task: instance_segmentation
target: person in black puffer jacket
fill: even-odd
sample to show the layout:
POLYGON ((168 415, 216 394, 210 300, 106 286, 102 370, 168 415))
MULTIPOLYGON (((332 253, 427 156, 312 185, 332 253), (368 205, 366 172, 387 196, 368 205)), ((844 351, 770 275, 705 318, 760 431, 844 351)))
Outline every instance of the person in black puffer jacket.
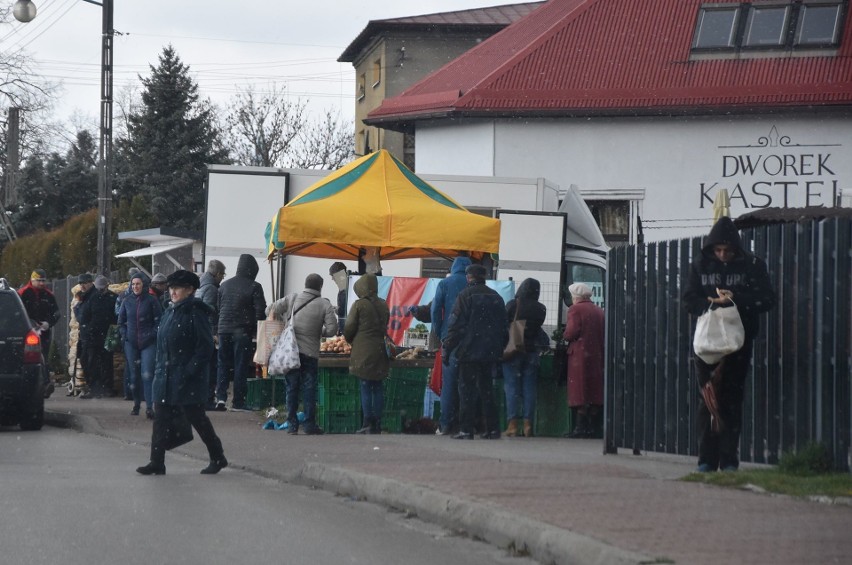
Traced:
POLYGON ((523 429, 520 435, 532 438, 537 392, 537 384, 540 361, 540 354, 538 342, 546 316, 546 306, 539 301, 541 284, 535 278, 528 278, 520 284, 515 299, 510 300, 506 306, 508 322, 511 324, 515 319, 526 321, 524 329, 524 351, 503 362, 503 372, 508 426, 505 435, 512 437, 519 435, 518 422, 518 400, 523 399, 523 429))
POLYGON ((255 281, 259 268, 256 258, 249 254, 242 254, 239 258, 235 276, 221 284, 219 288, 219 308, 218 331, 219 350, 218 357, 218 372, 216 396, 216 410, 225 410, 225 403, 227 399, 229 380, 233 378, 233 395, 232 410, 244 410, 247 391, 247 380, 250 370, 253 355, 252 346, 256 331, 257 321, 265 319, 266 302, 262 286, 255 281))
POLYGON ((718 430, 713 430, 710 412, 704 400, 704 395, 700 395, 697 416, 699 439, 698 471, 702 472, 715 471, 720 468, 725 471, 736 471, 739 465, 738 446, 742 423, 742 408, 745 382, 751 361, 753 342, 759 330, 759 315, 773 308, 776 300, 765 262, 743 248, 741 238, 730 218, 722 217, 713 227, 705 240, 701 252, 691 265, 686 288, 683 294, 683 304, 689 313, 698 317, 710 308, 737 306, 744 328, 745 340, 741 349, 722 358, 721 362, 710 366, 695 354, 693 358, 698 385, 702 390, 712 378, 722 427, 718 430))
POLYGON ((460 419, 461 431, 452 439, 473 439, 475 424, 475 402, 477 390, 482 406, 486 428, 481 437, 485 439, 499 439, 501 434, 494 400, 493 377, 509 338, 505 306, 501 296, 485 284, 486 269, 482 265, 472 264, 465 269, 468 286, 459 293, 448 321, 448 330, 443 343, 442 355, 446 358, 455 353, 459 366, 460 419))

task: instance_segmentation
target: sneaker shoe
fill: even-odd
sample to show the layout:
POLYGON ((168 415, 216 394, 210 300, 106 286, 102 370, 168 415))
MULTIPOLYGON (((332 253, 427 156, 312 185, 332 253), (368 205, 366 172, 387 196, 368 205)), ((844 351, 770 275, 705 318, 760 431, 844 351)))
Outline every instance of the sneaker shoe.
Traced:
POLYGON ((215 460, 211 460, 207 467, 200 471, 201 474, 216 474, 222 469, 228 467, 228 462, 224 455, 221 459, 215 460))
POLYGON ((708 464, 704 463, 697 466, 697 472, 701 473, 705 473, 714 472, 715 470, 708 464))
POLYGON ((305 434, 306 435, 322 435, 324 434, 324 430, 318 426, 312 426, 314 427, 306 428, 304 432, 305 434))
POLYGON ((219 400, 215 403, 214 411, 221 411, 223 412, 227 410, 227 409, 225 401, 219 400))
POLYGON ((140 407, 138 406, 134 406, 131 411, 130 414, 130 415, 134 416, 138 416, 140 413, 140 407))
POLYGON ((137 467, 136 472, 143 475, 165 475, 166 471, 165 465, 157 466, 150 462, 146 465, 138 468, 137 467))
POLYGON ((149 408, 147 408, 145 414, 147 419, 149 420, 153 420, 154 418, 154 410, 149 408))
POLYGON ((723 472, 736 472, 738 471, 738 467, 733 465, 729 465, 724 467, 720 470, 723 472))
POLYGON ((466 439, 473 440, 475 436, 471 433, 462 432, 458 432, 458 433, 452 436, 451 435, 452 439, 466 439))
POLYGON ((298 433, 298 427, 296 426, 289 426, 285 429, 287 429, 287 433, 290 435, 297 435, 298 433))
POLYGON ((480 436, 481 439, 486 439, 491 440, 500 439, 502 433, 498 430, 493 430, 495 431, 488 432, 481 435, 480 436))

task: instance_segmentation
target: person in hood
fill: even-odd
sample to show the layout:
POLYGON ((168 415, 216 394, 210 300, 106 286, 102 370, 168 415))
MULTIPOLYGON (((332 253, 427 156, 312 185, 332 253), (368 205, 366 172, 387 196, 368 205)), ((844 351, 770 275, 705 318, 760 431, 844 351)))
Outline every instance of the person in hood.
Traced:
MULTIPOLYGON (((61 317, 58 305, 55 296, 46 286, 47 281, 46 272, 42 269, 35 269, 32 273, 29 282, 17 291, 18 292, 33 326, 39 330, 44 361, 48 363, 52 334, 52 328, 57 324, 61 317)), ((49 377, 49 373, 46 369, 44 373, 45 385, 45 398, 49 397, 55 388, 49 377)))
POLYGON ((503 362, 504 389, 506 401, 507 427, 505 435, 509 437, 520 435, 532 438, 537 394, 537 382, 540 363, 539 338, 546 315, 546 306, 539 301, 541 284, 535 278, 527 278, 519 286, 515 297, 506 304, 508 323, 518 320, 525 320, 524 333, 524 351, 503 362), (523 430, 518 429, 519 401, 522 401, 523 430))
MULTIPOLYGON (((116 317, 119 316, 123 300, 128 297, 133 295, 133 292, 129 282, 135 274, 139 273, 141 271, 136 267, 132 267, 128 269, 128 285, 126 289, 117 295, 115 310, 116 317)), ((132 393, 133 378, 131 370, 130 363, 126 362, 125 361, 123 374, 124 396, 124 400, 133 400, 133 391, 132 393)))
POLYGON ((208 386, 207 379, 208 375, 207 366, 214 347, 212 330, 210 324, 210 308, 193 295, 200 285, 198 276, 186 270, 178 270, 168 276, 168 282, 171 305, 163 315, 157 335, 156 366, 152 388, 155 410, 149 463, 135 470, 141 475, 165 475, 165 455, 169 434, 175 418, 182 412, 207 447, 209 458, 209 465, 201 470, 201 474, 215 474, 229 465, 223 450, 222 443, 205 411, 208 386))
POLYGON ((683 305, 690 314, 697 317, 712 308, 727 308, 736 305, 744 328, 745 340, 741 349, 722 358, 719 363, 712 365, 706 363, 696 355, 692 357, 700 390, 712 379, 722 426, 718 431, 713 429, 710 413, 702 395, 699 395, 697 422, 699 437, 698 471, 703 472, 722 471, 736 471, 739 465, 738 448, 742 424, 742 410, 745 382, 751 361, 754 340, 759 331, 759 315, 775 307, 776 299, 765 262, 744 248, 739 234, 731 219, 724 216, 717 221, 704 241, 701 252, 692 263, 683 296, 683 305))
POLYGON ((378 278, 372 274, 365 274, 354 283, 354 291, 359 298, 352 305, 347 316, 343 336, 351 345, 349 372, 360 379, 360 387, 363 416, 363 426, 355 433, 366 434, 381 434, 381 419, 384 405, 383 380, 388 376, 390 365, 384 342, 390 315, 387 303, 378 296, 378 278))
MULTIPOLYGON (((226 274, 225 264, 216 259, 211 259, 208 263, 207 270, 200 276, 200 286, 195 296, 211 308, 210 320, 214 337, 214 342, 218 347, 218 320, 219 304, 218 293, 220 285, 226 274)), ((218 374, 218 349, 214 348, 209 365, 209 389, 207 409, 215 409, 215 397, 218 374)))
POLYGON ((235 276, 227 281, 221 283, 218 293, 219 307, 218 330, 218 371, 216 395, 216 410, 222 411, 226 409, 229 381, 233 379, 233 391, 232 410, 246 410, 247 379, 251 370, 253 354, 252 345, 256 333, 257 321, 265 319, 266 302, 262 286, 255 281, 259 268, 256 258, 249 254, 242 254, 239 258, 235 276))
POLYGON ((494 398, 493 379, 509 338, 505 304, 499 294, 485 284, 487 270, 483 265, 473 264, 465 269, 468 286, 459 293, 448 322, 448 329, 443 345, 445 357, 455 355, 459 369, 458 373, 460 400, 460 431, 451 438, 456 439, 474 439, 477 395, 485 422, 485 429, 480 437, 484 439, 499 439, 501 435, 494 398))
POLYGON ((148 280, 146 274, 137 272, 131 276, 129 287, 131 294, 123 299, 120 304, 118 318, 119 330, 123 340, 126 363, 130 370, 130 388, 134 404, 130 415, 139 415, 142 399, 146 404, 146 418, 154 419, 152 388, 156 357, 156 337, 162 313, 162 308, 159 300, 148 292, 148 280))
MULTIPOLYGON (((442 343, 445 340, 448 332, 448 321, 458 295, 468 286, 465 269, 472 264, 470 257, 459 256, 455 258, 452 264, 449 275, 438 283, 432 303, 431 310, 432 331, 442 343)), ((458 360, 454 357, 447 357, 442 355, 441 366, 442 381, 440 396, 441 417, 436 435, 451 435, 458 431, 459 396, 458 379, 458 360)))

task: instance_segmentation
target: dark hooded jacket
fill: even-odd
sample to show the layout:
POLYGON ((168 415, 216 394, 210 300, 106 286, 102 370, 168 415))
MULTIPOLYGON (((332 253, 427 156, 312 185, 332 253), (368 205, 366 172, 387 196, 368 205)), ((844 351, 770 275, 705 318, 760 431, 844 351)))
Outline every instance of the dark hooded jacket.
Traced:
POLYGON ((138 273, 131 278, 131 282, 136 279, 141 280, 143 285, 141 294, 137 295, 132 292, 123 298, 119 306, 118 322, 119 328, 123 341, 128 342, 139 351, 156 344, 156 336, 162 313, 162 307, 159 300, 148 292, 148 278, 144 274, 138 273))
POLYGON ((81 343, 95 347, 103 347, 106 336, 110 326, 116 323, 115 306, 117 295, 107 289, 99 290, 92 286, 84 295, 83 301, 80 307, 78 320, 80 328, 79 333, 81 343))
POLYGON ((208 396, 208 384, 209 362, 214 349, 213 336, 209 320, 209 307, 199 300, 191 296, 181 301, 172 304, 163 315, 157 336, 157 348, 156 365, 153 383, 153 402, 174 406, 206 403, 208 396))
POLYGON ((225 281, 220 285, 218 294, 219 298, 218 334, 231 334, 242 331, 254 338, 256 331, 257 321, 265 319, 266 302, 262 286, 255 281, 259 268, 256 258, 249 254, 242 254, 238 261, 235 276, 225 281))
POLYGON ((351 374, 366 380, 381 380, 389 375, 389 360, 385 351, 384 340, 389 320, 389 309, 386 302, 378 296, 378 282, 375 275, 368 274, 359 278, 354 285, 354 290, 359 299, 352 304, 346 319, 343 336, 352 346, 349 370, 351 374))
POLYGON ((458 296, 447 324, 449 329, 443 342, 444 353, 447 358, 454 352, 459 363, 487 363, 500 361, 508 340, 508 323, 506 317, 506 307, 499 293, 487 286, 484 282, 471 282, 458 296))
POLYGON ((526 320, 524 332, 524 344, 526 352, 534 352, 538 350, 537 344, 541 333, 541 329, 546 317, 546 306, 539 301, 540 291, 540 282, 532 277, 523 281, 518 288, 515 298, 509 301, 506 306, 507 314, 509 323, 515 320, 516 312, 518 320, 526 320))
POLYGON ((473 262, 467 257, 456 257, 452 264, 449 276, 439 282, 434 295, 431 308, 431 316, 432 330, 441 340, 445 339, 448 329, 448 320, 458 295, 467 285, 465 270, 473 262))
POLYGON ((759 314, 767 312, 775 306, 776 296, 771 284, 765 262, 744 249, 738 232, 731 219, 723 216, 713 227, 705 239, 701 252, 692 263, 688 280, 683 296, 683 304, 689 313, 695 316, 702 315, 711 305, 707 297, 717 298, 716 288, 733 291, 733 299, 742 320, 747 341, 754 339, 759 329, 759 314), (723 263, 714 256, 713 247, 719 244, 728 244, 735 250, 734 258, 729 263, 723 263))

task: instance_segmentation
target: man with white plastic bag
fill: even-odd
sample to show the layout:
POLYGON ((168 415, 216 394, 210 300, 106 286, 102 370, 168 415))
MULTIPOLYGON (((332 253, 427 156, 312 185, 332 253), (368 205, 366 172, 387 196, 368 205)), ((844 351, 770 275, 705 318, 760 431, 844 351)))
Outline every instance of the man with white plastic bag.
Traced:
MULTIPOLYGON (((289 434, 297 434, 300 424, 297 415, 300 395, 305 416, 304 423, 304 434, 309 435, 323 434, 323 430, 316 424, 316 406, 318 386, 318 365, 321 336, 331 337, 336 335, 338 330, 337 311, 329 300, 321 297, 323 278, 317 274, 309 274, 305 281, 305 288, 301 293, 289 295, 273 303, 268 310, 272 318, 285 321, 287 325, 292 326, 298 346, 300 366, 286 373, 287 396, 286 401, 288 413, 287 417, 289 434)), ((268 370, 272 373, 273 366, 271 358, 268 370)), ((283 332, 279 342, 283 339, 283 332)))
POLYGON ((683 305, 693 316, 702 316, 711 309, 716 310, 701 321, 702 325, 706 322, 716 330, 698 336, 694 344, 695 354, 693 358, 700 393, 697 420, 699 439, 698 472, 736 471, 739 465, 738 448, 742 422, 742 408, 745 382, 751 361, 753 342, 759 330, 759 315, 773 308, 776 300, 765 262, 744 249, 738 231, 729 217, 722 217, 713 227, 704 242, 701 252, 693 261, 683 297, 683 305), (737 318, 741 323, 741 338, 738 334, 737 318))

